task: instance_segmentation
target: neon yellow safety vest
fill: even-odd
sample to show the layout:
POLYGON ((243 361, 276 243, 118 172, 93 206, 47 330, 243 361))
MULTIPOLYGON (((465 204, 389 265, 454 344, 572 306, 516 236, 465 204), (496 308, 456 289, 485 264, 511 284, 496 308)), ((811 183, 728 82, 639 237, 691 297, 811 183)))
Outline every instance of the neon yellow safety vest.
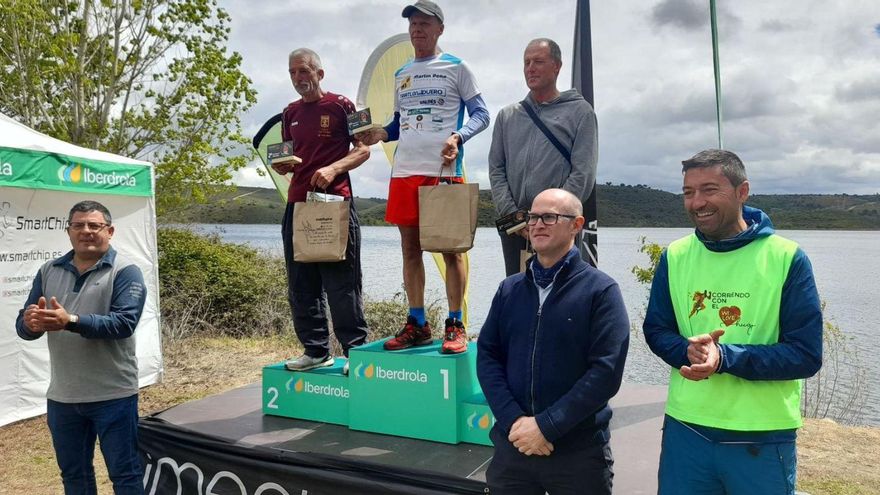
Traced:
MULTIPOLYGON (((723 344, 767 345, 777 343, 779 338, 779 317, 782 288, 798 245, 775 234, 757 239, 743 247, 729 252, 714 252, 707 249, 694 234, 674 242, 667 249, 669 288, 679 332, 686 338, 721 329, 726 331, 719 341, 723 344)), ((694 381, 685 379, 674 368, 670 376, 666 413, 678 420, 705 426, 740 431, 763 431, 799 428, 802 424, 800 405, 802 380, 748 380, 726 373, 714 374, 708 380, 694 381)))

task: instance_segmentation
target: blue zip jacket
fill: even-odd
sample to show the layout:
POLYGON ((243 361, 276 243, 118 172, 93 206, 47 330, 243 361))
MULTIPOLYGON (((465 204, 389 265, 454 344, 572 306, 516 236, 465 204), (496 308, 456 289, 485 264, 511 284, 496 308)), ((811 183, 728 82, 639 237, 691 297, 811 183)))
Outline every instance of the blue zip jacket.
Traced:
POLYGON ((613 279, 582 261, 574 247, 568 254, 543 305, 539 305, 539 293, 530 267, 525 274, 510 276, 501 283, 479 335, 477 362, 477 372, 482 389, 496 418, 496 426, 507 436, 513 423, 521 416, 534 416, 543 436, 554 445, 556 451, 581 448, 607 442, 610 437, 608 426, 612 414, 608 402, 620 388, 629 340, 629 321, 618 285, 613 279))
MULTIPOLYGON (((823 322, 820 302, 810 262, 803 250, 797 248, 781 293, 779 343, 770 345, 719 344, 722 360, 718 373, 729 373, 748 380, 790 380, 810 377, 818 371, 822 363, 822 342, 823 322)), ((647 344, 654 353, 675 369, 690 364, 687 355, 688 342, 679 332, 669 291, 668 262, 664 251, 657 266, 652 285, 643 330, 647 344)), ((768 216, 759 209, 743 206, 743 216, 749 228, 732 238, 719 241, 708 240, 698 229, 696 235, 706 248, 715 252, 729 252, 744 246, 756 239, 774 234, 775 230, 768 216)), ((723 430, 710 437, 729 440, 723 430)), ((783 436, 790 439, 796 437, 793 430, 783 436)), ((702 428, 703 433, 716 429, 702 428)))

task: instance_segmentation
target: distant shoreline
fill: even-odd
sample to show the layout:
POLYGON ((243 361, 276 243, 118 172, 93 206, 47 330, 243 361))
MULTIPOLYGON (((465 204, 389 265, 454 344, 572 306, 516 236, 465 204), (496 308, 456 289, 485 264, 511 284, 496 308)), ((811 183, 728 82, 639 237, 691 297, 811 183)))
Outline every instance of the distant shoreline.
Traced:
MULTIPOLYGON (((880 230, 880 195, 818 194, 787 194, 783 195, 753 195, 747 204, 763 210, 769 215, 775 227, 780 230, 841 230, 864 231, 880 230)), ((605 227, 688 228, 692 224, 683 209, 680 195, 640 185, 606 185, 599 185, 597 191, 600 228, 605 227)), ((279 224, 283 215, 284 206, 276 190, 267 188, 236 187, 204 204, 196 204, 175 215, 171 223, 248 224, 279 224)), ((383 226, 386 200, 381 198, 354 198, 361 226, 383 226)), ((493 227, 496 214, 490 191, 484 189, 480 194, 478 217, 478 227, 493 227)))

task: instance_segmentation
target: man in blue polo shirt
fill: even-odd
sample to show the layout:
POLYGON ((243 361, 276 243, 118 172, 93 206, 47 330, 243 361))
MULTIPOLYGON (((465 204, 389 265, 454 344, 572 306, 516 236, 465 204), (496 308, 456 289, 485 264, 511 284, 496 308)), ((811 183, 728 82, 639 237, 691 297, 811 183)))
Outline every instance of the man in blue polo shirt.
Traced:
POLYGON ((140 269, 109 246, 114 232, 111 215, 105 206, 95 201, 83 201, 73 206, 69 214, 67 230, 73 249, 63 256, 45 263, 36 275, 28 298, 16 321, 16 332, 23 340, 35 340, 47 334, 51 365, 50 384, 47 393, 47 419, 66 494, 97 494, 93 462, 95 442, 98 437, 115 494, 143 494, 143 472, 137 452, 138 390, 138 369, 133 334, 141 316, 146 298, 146 289, 140 269))

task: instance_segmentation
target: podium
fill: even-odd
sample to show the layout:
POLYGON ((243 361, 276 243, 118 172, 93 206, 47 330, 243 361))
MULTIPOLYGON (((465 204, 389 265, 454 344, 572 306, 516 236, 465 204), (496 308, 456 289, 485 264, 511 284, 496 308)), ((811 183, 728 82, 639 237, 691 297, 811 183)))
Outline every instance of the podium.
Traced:
POLYGON ((333 366, 301 372, 286 370, 283 362, 263 367, 263 414, 338 424, 357 430, 455 444, 462 442, 492 446, 488 433, 496 421, 482 393, 476 375, 476 343, 470 342, 467 352, 459 354, 440 354, 440 340, 428 345, 397 351, 385 351, 383 339, 350 350, 349 376, 342 375, 345 358, 336 359, 333 366))

